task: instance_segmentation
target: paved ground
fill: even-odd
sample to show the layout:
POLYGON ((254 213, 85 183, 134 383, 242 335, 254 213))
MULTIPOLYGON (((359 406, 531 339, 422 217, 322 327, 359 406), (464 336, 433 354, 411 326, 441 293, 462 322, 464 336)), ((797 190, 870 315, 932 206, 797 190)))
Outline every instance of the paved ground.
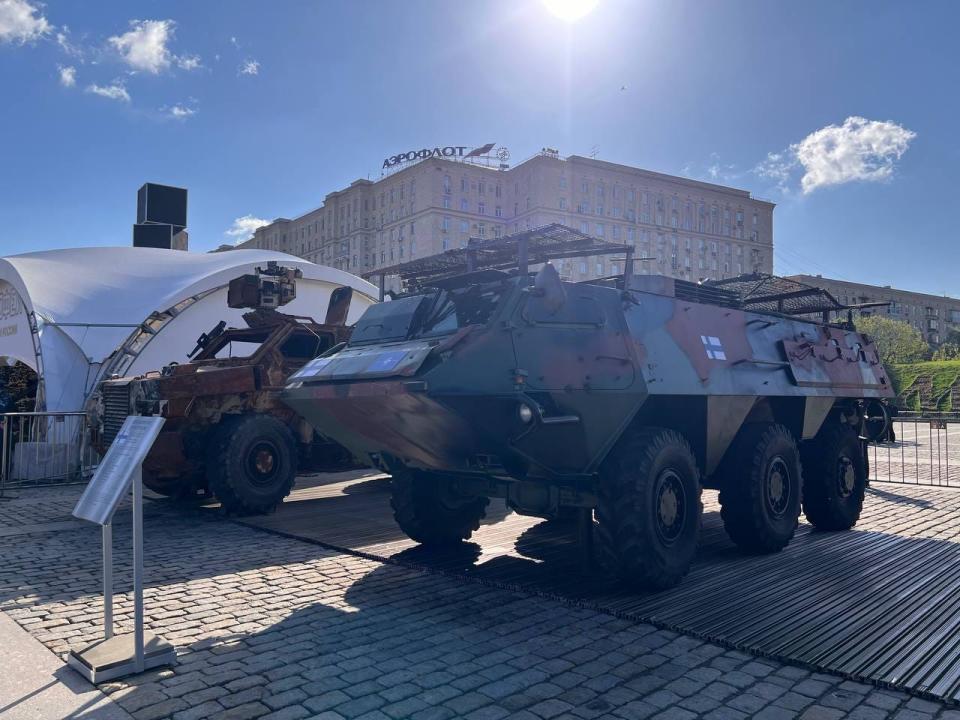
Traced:
MULTIPOLYGON (((152 504, 146 520, 147 573, 146 614, 149 629, 177 645, 181 654, 177 668, 147 673, 131 682, 107 683, 101 688, 139 720, 163 718, 444 718, 787 718, 960 718, 960 713, 935 703, 759 659, 704 642, 554 601, 346 555, 294 540, 263 533, 208 514, 183 513, 168 505, 152 504)), ((26 516, 38 505, 53 531, 45 532, 34 523, 21 523, 27 532, 0 537, 0 608, 58 655, 100 633, 99 536, 93 527, 57 525, 75 501, 77 489, 31 491, 4 506, 8 514, 26 516)), ((129 586, 129 527, 119 523, 115 532, 118 589, 129 586)), ((121 629, 130 628, 130 598, 120 595, 117 612, 121 629)))
POLYGON ((0 718, 7 720, 43 720, 53 718, 89 718, 99 720, 131 720, 131 716, 116 704, 70 669, 56 656, 4 614, 0 612, 0 645, 3 649, 3 670, 0 674, 0 718))

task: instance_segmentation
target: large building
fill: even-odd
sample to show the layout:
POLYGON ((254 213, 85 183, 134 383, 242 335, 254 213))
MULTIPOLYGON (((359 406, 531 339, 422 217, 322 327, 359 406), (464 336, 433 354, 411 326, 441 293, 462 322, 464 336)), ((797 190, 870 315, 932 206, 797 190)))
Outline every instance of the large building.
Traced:
MULTIPOLYGON (((724 278, 747 272, 772 272, 773 203, 751 197, 750 192, 575 155, 562 159, 556 151, 547 149, 514 167, 485 165, 433 156, 416 161, 376 181, 357 180, 348 187, 328 194, 320 207, 293 219, 281 218, 261 228, 242 246, 282 251, 359 274, 465 245, 469 237, 492 238, 551 223, 561 223, 607 241, 635 246, 638 258, 652 258, 638 263, 637 272, 663 274, 687 279, 724 278)), ((621 273, 622 259, 600 257, 560 261, 560 274, 574 281, 621 273)))
POLYGON ((827 278, 817 275, 794 275, 789 278, 825 289, 842 303, 852 305, 879 302, 890 303, 885 307, 878 307, 864 310, 862 314, 883 314, 891 318, 907 322, 917 328, 928 342, 935 344, 942 342, 951 329, 960 329, 960 299, 896 289, 889 286, 878 286, 827 278))

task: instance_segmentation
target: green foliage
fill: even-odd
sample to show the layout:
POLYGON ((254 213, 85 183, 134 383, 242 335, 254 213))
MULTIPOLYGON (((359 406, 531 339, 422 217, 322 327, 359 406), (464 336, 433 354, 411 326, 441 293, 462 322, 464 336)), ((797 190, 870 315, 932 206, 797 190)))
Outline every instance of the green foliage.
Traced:
POLYGON ((918 330, 908 323, 877 315, 860 317, 856 322, 857 330, 868 334, 876 344, 882 360, 886 363, 911 363, 927 360, 931 353, 930 348, 918 330))
POLYGON ((899 404, 902 409, 911 410, 945 411, 960 410, 952 404, 952 390, 960 385, 960 360, 949 360, 945 361, 933 361, 905 364, 890 364, 886 366, 896 391, 900 399, 899 404))
POLYGON ((34 410, 34 406, 37 387, 37 377, 35 372, 24 364, 18 362, 11 367, 0 363, 0 412, 28 412, 34 410))
POLYGON ((960 344, 949 342, 945 342, 938 347, 933 353, 932 360, 953 360, 960 359, 960 344))

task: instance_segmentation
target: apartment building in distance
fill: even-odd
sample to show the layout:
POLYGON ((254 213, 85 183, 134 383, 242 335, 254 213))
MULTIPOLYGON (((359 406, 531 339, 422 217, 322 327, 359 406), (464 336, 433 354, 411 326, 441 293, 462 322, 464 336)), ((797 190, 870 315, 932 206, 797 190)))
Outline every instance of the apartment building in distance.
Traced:
MULTIPOLYGON (((378 180, 358 180, 325 196, 322 206, 293 219, 281 218, 261 228, 240 247, 270 249, 285 252, 360 275, 409 260, 465 246, 468 238, 493 238, 551 223, 561 223, 606 241, 635 246, 638 259, 637 272, 691 279, 729 277, 748 272, 772 272, 774 203, 753 198, 748 191, 677 177, 577 155, 562 158, 557 151, 546 149, 515 166, 492 166, 434 156, 415 161, 378 180)), ((561 261, 557 267, 568 280, 584 280, 622 272, 621 258, 595 257, 561 261)))
POLYGON ((851 305, 875 302, 888 302, 889 306, 866 309, 862 314, 882 314, 891 318, 907 322, 917 328, 928 342, 935 344, 941 343, 952 328, 960 329, 960 299, 896 289, 889 286, 879 286, 827 278, 817 275, 801 275, 788 276, 794 280, 825 289, 842 303, 851 305))

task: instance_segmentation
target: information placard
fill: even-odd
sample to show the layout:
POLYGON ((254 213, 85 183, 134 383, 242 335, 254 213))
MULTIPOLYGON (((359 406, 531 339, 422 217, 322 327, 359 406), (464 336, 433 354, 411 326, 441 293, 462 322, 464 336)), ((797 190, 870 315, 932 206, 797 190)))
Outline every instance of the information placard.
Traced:
POLYGON ((131 416, 126 418, 125 422, 86 488, 73 511, 75 517, 102 525, 109 523, 120 501, 130 488, 133 477, 151 448, 165 421, 163 417, 149 417, 131 416))

